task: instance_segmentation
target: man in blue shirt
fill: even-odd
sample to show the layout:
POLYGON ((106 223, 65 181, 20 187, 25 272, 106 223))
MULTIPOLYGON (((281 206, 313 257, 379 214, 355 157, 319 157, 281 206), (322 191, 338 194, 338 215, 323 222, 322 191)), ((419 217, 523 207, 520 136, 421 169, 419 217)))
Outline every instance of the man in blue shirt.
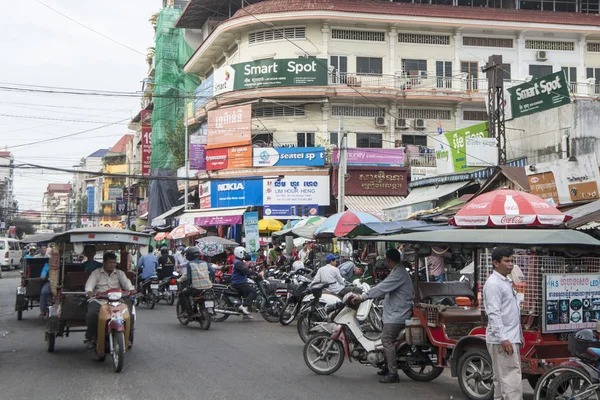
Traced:
POLYGON ((40 296, 40 318, 44 319, 47 317, 49 300, 50 296, 49 272, 49 264, 47 261, 44 265, 40 275, 40 278, 42 282, 42 286, 40 296))
POLYGON ((140 275, 140 279, 144 280, 156 275, 156 270, 158 265, 158 261, 157 257, 153 253, 153 246, 149 246, 148 253, 140 258, 138 264, 138 272, 140 275))
POLYGON ((28 253, 25 256, 26 259, 33 258, 35 257, 36 253, 37 250, 35 246, 30 246, 28 253))
POLYGON ((85 271, 92 271, 98 268, 102 268, 102 263, 98 262, 99 261, 94 260, 94 258, 96 254, 96 247, 93 245, 86 245, 84 248, 84 255, 85 255, 87 259, 82 265, 85 271))

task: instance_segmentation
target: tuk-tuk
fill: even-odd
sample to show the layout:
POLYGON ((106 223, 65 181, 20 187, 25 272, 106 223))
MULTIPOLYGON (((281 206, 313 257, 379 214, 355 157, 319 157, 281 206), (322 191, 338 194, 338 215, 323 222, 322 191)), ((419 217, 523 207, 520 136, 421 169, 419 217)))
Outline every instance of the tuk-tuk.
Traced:
POLYGON ((49 257, 41 257, 37 258, 24 258, 23 261, 24 266, 21 272, 21 284, 17 288, 16 292, 15 309, 17 313, 17 319, 22 320, 24 311, 40 306, 40 297, 42 288, 46 281, 41 279, 41 273, 45 264, 50 262, 49 257))
POLYGON ((449 367, 453 376, 458 378, 461 389, 468 399, 485 400, 493 398, 493 371, 485 340, 487 318, 481 299, 482 286, 492 271, 491 249, 500 246, 515 249, 514 262, 522 272, 516 290, 521 299, 521 320, 525 342, 521 349, 522 376, 534 387, 542 374, 569 358, 568 334, 584 328, 596 328, 595 320, 600 318, 600 307, 593 308, 599 292, 596 288, 600 271, 600 241, 579 231, 551 229, 454 229, 449 230, 368 237, 358 237, 354 239, 364 242, 398 242, 404 244, 408 254, 413 253, 412 261, 415 295, 412 323, 408 330, 421 330, 410 335, 422 339, 432 347, 432 366, 449 367), (430 255, 432 246, 448 247, 452 255, 467 264, 474 263, 474 282, 449 282, 445 283, 427 282, 416 271, 425 265, 425 258, 430 255), (452 300, 458 297, 468 297, 472 299, 470 306, 460 306, 452 300), (564 285, 578 285, 581 287, 565 289, 564 285), (570 307, 571 300, 579 299, 570 307))
MULTIPOLYGON (((129 280, 136 286, 136 274, 130 270, 131 257, 147 252, 151 235, 118 229, 97 227, 76 229, 58 235, 53 239, 56 245, 50 265, 50 285, 54 301, 50 307, 45 330, 45 337, 48 352, 54 352, 56 336, 63 337, 75 332, 85 332, 86 326, 87 303, 85 285, 92 271, 85 271, 78 257, 73 256, 83 253, 84 245, 93 244, 98 252, 114 252, 117 257, 117 268, 126 273, 129 280)), ((112 355, 115 372, 120 372, 123 367, 124 353, 133 346, 135 314, 135 306, 125 299, 131 294, 120 289, 97 294, 97 298, 107 301, 101 307, 98 324, 98 334, 95 350, 98 359, 103 362, 108 354, 112 355)))

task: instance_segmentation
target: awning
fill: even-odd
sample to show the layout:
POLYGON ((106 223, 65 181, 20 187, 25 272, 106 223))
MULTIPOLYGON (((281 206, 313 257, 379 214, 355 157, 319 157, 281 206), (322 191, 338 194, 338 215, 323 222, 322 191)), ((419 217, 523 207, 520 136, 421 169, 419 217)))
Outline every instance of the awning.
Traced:
MULTIPOLYGON (((594 222, 600 220, 600 200, 597 200, 590 203, 573 208, 564 213, 572 217, 573 218, 569 221, 565 223, 567 228, 576 229, 581 227, 589 223, 594 222)), ((584 229, 590 229, 589 227, 584 229)))
POLYGON ((220 208, 201 210, 188 210, 180 217, 179 224, 192 224, 200 226, 211 226, 228 225, 243 224, 243 214, 247 211, 248 207, 244 206, 245 207, 236 207, 220 208))
POLYGON ((162 226, 166 225, 166 220, 167 218, 172 216, 183 209, 186 205, 181 205, 173 207, 171 209, 164 213, 158 216, 153 219, 151 224, 153 227, 156 226, 162 226))
POLYGON ((345 196, 344 203, 347 209, 353 211, 360 211, 372 214, 384 220, 384 209, 392 207, 402 201, 405 198, 402 196, 345 196))
POLYGON ((418 220, 405 220, 407 221, 377 222, 372 222, 361 224, 356 227, 349 233, 345 236, 350 238, 358 236, 377 235, 381 235, 424 231, 450 229, 455 229, 455 226, 450 226, 446 223, 430 223, 418 220))

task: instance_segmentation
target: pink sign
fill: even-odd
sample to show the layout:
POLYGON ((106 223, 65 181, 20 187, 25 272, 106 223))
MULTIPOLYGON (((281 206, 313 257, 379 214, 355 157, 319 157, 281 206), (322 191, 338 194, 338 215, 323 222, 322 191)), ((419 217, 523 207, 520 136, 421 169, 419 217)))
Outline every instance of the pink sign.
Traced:
MULTIPOLYGON (((391 148, 387 149, 377 148, 347 148, 347 165, 374 166, 404 166, 404 148, 391 148)), ((333 152, 333 164, 339 164, 339 151, 336 147, 333 152)))
POLYGON ((208 112, 207 149, 221 148, 251 145, 252 121, 252 104, 228 107, 213 110, 208 112))
POLYGON ((198 226, 212 226, 229 225, 242 224, 242 215, 235 215, 233 216, 214 216, 198 217, 194 218, 194 224, 198 226))

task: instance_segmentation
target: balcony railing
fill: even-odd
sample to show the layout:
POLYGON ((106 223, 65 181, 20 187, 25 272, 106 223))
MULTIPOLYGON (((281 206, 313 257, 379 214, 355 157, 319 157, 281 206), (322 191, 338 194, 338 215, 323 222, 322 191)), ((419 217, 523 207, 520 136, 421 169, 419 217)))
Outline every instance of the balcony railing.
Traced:
POLYGON ((410 153, 406 155, 409 162, 409 166, 414 167, 436 167, 436 158, 435 153, 410 153))

